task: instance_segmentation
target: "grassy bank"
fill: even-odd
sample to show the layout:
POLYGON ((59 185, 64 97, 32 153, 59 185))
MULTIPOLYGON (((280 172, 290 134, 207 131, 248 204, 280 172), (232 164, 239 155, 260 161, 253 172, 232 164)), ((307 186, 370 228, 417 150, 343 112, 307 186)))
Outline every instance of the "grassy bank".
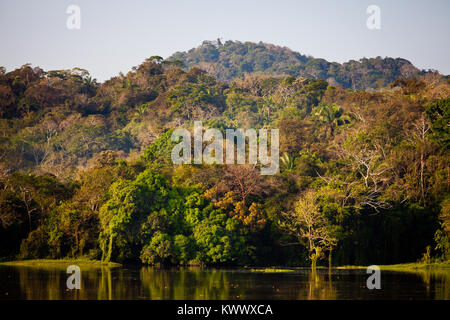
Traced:
MULTIPOLYGON (((450 260, 445 262, 441 262, 425 263, 420 262, 388 265, 378 265, 381 270, 390 271, 413 272, 425 271, 429 271, 450 272, 450 260)), ((265 268, 247 268, 252 272, 278 273, 287 272, 294 272, 300 268, 296 267, 286 268, 278 267, 269 267, 265 268)), ((333 267, 333 269, 367 269, 368 266, 347 265, 345 266, 333 267)), ((317 269, 328 269, 327 267, 317 266, 317 269)), ((303 267, 300 269, 309 269, 309 267, 303 267)))
MULTIPOLYGON (((436 270, 444 270, 450 272, 450 260, 445 262, 441 262, 425 263, 421 262, 409 263, 400 264, 386 265, 377 265, 381 270, 392 271, 413 271, 436 270)), ((365 269, 369 266, 341 266, 335 268, 339 269, 365 269)))
POLYGON ((69 265, 76 265, 82 268, 82 267, 86 268, 88 267, 92 268, 103 267, 120 267, 122 264, 111 262, 105 262, 97 260, 81 259, 34 259, 32 260, 24 260, 16 261, 0 262, 0 265, 11 266, 39 267, 48 267, 65 268, 69 265))
POLYGON ((257 272, 274 273, 291 272, 296 271, 292 269, 273 268, 250 268, 250 271, 253 272, 257 272))
POLYGON ((410 271, 433 270, 445 270, 449 272, 450 272, 450 260, 445 262, 423 263, 407 263, 403 264, 387 265, 381 265, 379 266, 381 270, 404 271, 410 271))

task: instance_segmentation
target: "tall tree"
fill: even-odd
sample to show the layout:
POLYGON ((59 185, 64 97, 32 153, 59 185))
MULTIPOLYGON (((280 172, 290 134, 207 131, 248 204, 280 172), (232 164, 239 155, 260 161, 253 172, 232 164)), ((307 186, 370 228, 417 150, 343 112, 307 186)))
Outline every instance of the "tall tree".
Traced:
POLYGON ((294 236, 301 242, 306 241, 306 247, 308 251, 312 269, 315 269, 317 261, 323 256, 324 251, 332 249, 337 243, 337 239, 333 236, 331 228, 325 216, 321 213, 320 208, 317 202, 317 196, 316 192, 312 190, 308 190, 303 195, 295 204, 294 210, 282 214, 281 226, 285 231, 294 236))

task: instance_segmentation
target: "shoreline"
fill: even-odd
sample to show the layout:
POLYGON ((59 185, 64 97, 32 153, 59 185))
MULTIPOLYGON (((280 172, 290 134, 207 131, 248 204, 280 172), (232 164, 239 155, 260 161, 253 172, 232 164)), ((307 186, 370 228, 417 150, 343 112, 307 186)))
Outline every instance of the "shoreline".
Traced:
MULTIPOLYGON (((428 263, 416 262, 406 263, 387 265, 376 265, 381 269, 379 270, 392 271, 427 271, 431 270, 436 271, 446 271, 450 272, 450 261, 443 262, 436 262, 428 263)), ((341 266, 339 267, 334 267, 337 269, 365 269, 369 266, 341 266)))
MULTIPOLYGON (((106 262, 98 260, 81 259, 41 259, 19 260, 6 261, 0 262, 0 266, 14 266, 37 267, 44 267, 53 266, 57 267, 64 266, 68 264, 74 264, 86 267, 107 267, 114 268, 123 267, 122 264, 114 262, 106 262)), ((450 261, 446 261, 444 262, 434 262, 429 264, 418 262, 407 263, 387 265, 377 265, 381 270, 390 271, 403 271, 407 272, 428 271, 445 271, 450 272, 450 261)), ((298 267, 300 266, 272 266, 268 267, 254 266, 247 266, 242 268, 254 272, 264 272, 275 273, 294 272, 298 269, 311 269, 307 266, 298 267)), ((348 269, 367 269, 369 266, 349 265, 331 267, 331 269, 343 270, 348 269)), ((317 266, 316 269, 329 269, 325 266, 317 266)))
POLYGON ((113 268, 122 267, 122 264, 113 262, 104 262, 99 260, 79 259, 31 259, 29 260, 16 260, 10 261, 0 262, 0 266, 13 266, 36 267, 43 267, 54 266, 56 267, 65 266, 68 264, 74 264, 79 266, 90 267, 108 267, 113 268))

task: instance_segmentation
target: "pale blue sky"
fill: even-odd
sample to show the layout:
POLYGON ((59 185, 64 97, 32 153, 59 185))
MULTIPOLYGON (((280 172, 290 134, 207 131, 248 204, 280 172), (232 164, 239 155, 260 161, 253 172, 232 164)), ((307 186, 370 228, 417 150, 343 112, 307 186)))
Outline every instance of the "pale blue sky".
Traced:
POLYGON ((406 58, 419 68, 436 69, 445 74, 450 74, 450 0, 430 0, 426 1, 408 0, 387 1, 383 0, 342 0, 296 0, 237 0, 218 1, 210 0, 150 0, 107 1, 93 0, 38 0, 0 0, 0 63, 9 71, 29 62, 46 70, 79 67, 89 70, 93 76, 102 81, 116 75, 121 71, 125 73, 151 55, 160 55, 165 58, 177 51, 185 51, 200 44, 204 40, 213 40, 220 37, 224 40, 261 41, 289 47, 293 50, 332 61, 343 62, 364 57, 386 56, 406 58), (66 26, 66 9, 72 3, 81 8, 81 30, 68 30, 66 26), (369 30, 366 26, 367 15, 366 8, 373 3, 381 8, 381 30, 369 30))

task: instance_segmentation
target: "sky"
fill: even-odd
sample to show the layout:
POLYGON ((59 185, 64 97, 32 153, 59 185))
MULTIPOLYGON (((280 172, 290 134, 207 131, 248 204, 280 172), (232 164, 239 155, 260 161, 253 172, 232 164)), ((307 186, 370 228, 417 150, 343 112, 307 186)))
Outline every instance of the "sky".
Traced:
POLYGON ((229 0, 225 1, 205 0, 130 0, 126 1, 110 0, 0 0, 0 65, 11 71, 28 62, 45 70, 66 69, 77 67, 87 69, 95 79, 103 81, 121 72, 125 73, 152 55, 159 55, 165 58, 178 51, 186 51, 201 44, 203 40, 232 40, 257 42, 261 41, 287 47, 300 53, 340 63, 365 57, 387 56, 405 58, 421 69, 434 69, 444 74, 450 74, 450 0, 430 0, 426 1, 406 0, 387 1, 383 0, 275 0, 229 0), (370 15, 366 11, 369 4, 380 7, 380 29, 368 29, 366 22, 370 15), (80 29, 67 28, 67 20, 74 17, 66 12, 69 5, 77 5, 80 10, 80 29))

